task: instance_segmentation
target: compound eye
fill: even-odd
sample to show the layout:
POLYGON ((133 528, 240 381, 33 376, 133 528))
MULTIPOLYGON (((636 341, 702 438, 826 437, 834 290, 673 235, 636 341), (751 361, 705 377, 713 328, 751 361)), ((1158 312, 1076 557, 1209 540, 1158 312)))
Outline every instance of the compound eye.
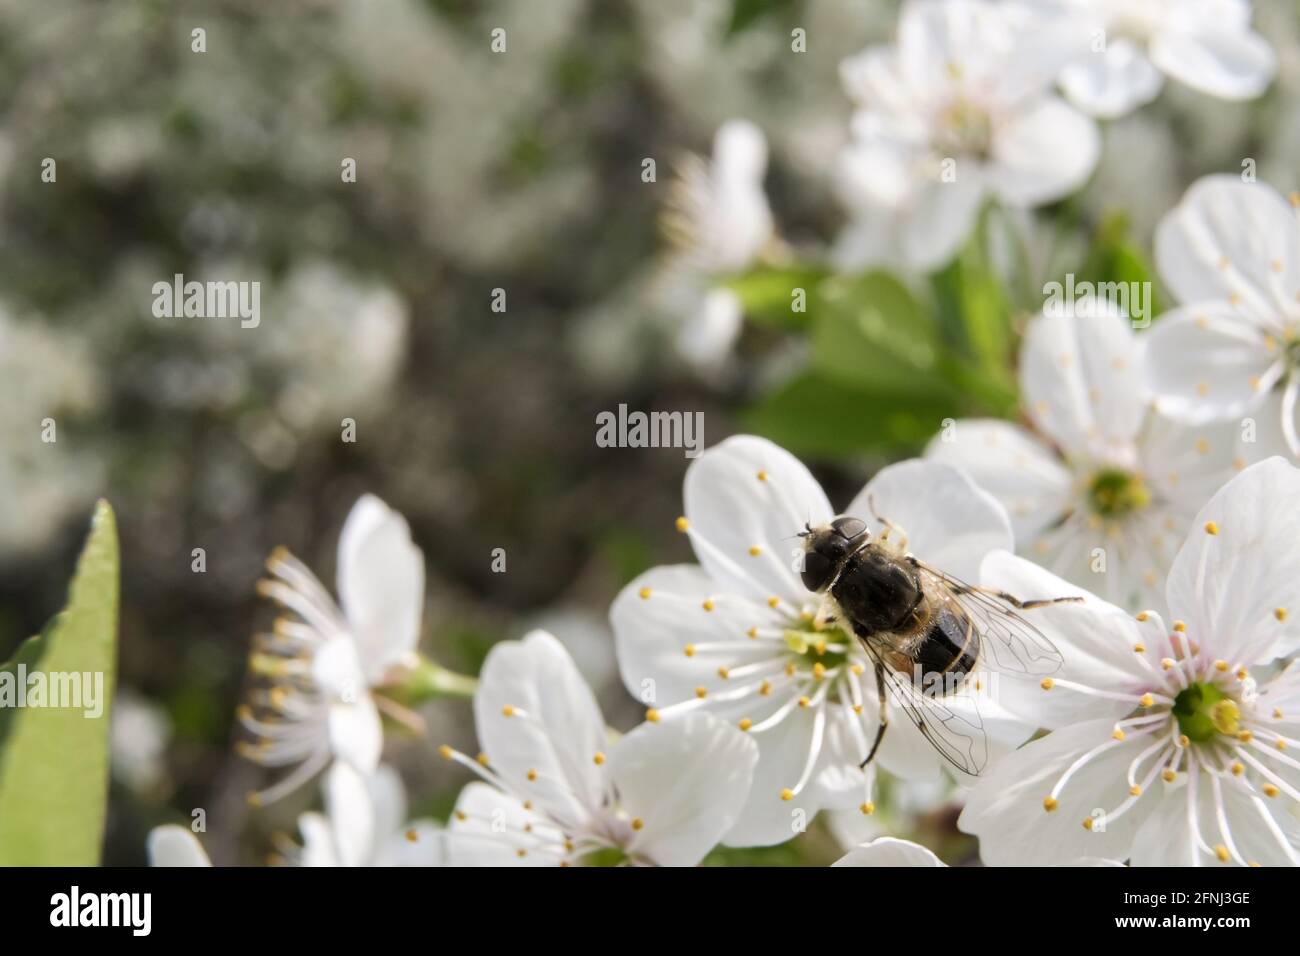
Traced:
POLYGON ((846 516, 837 518, 831 524, 832 528, 845 539, 850 541, 859 537, 867 530, 867 523, 857 517, 846 516))
POLYGON ((807 551, 804 556, 803 569, 801 573, 801 578, 804 585, 808 590, 815 592, 822 590, 829 581, 833 572, 834 562, 830 559, 816 551, 807 551))

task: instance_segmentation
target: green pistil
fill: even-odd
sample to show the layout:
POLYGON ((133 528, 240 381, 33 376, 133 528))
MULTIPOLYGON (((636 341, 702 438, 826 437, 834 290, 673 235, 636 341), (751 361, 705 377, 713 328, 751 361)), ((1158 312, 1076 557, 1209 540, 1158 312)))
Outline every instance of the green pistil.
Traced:
POLYGON ((1119 517, 1144 508, 1151 503, 1151 495, 1140 475, 1118 469, 1104 469, 1094 474, 1089 490, 1089 500, 1095 513, 1108 518, 1119 517))
POLYGON ((1240 711, 1236 702, 1215 685, 1206 683, 1194 683, 1179 693, 1174 701, 1173 712, 1178 721, 1181 732, 1192 741, 1200 743, 1208 742, 1219 735, 1233 735, 1239 731, 1240 711))
POLYGON ((579 860, 580 866, 591 867, 617 867, 628 861, 628 857, 624 850, 618 847, 604 847, 585 854, 579 860))
POLYGON ((783 635, 787 648, 802 659, 798 662, 810 668, 819 663, 827 670, 831 670, 846 662, 849 656, 844 652, 833 651, 826 648, 828 635, 840 641, 843 637, 842 632, 834 631, 821 632, 787 629, 783 635))

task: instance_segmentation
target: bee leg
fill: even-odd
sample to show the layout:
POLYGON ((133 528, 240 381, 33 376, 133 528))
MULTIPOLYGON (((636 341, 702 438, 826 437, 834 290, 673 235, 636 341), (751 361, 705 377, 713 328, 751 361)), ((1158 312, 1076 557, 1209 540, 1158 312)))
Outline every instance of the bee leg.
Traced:
POLYGON ((813 621, 814 630, 819 631, 835 623, 838 619, 838 605, 828 593, 823 597, 813 621))
POLYGON ((1070 596, 1047 599, 1022 600, 1008 592, 997 589, 968 585, 953 588, 954 593, 965 593, 978 592, 987 594, 1006 602, 1021 610, 1029 610, 1061 603, 1082 603, 1084 598, 1076 596, 1070 596))
POLYGON ((901 527, 884 518, 877 513, 874 503, 874 495, 868 495, 868 506, 872 516, 883 526, 888 530, 881 536, 882 541, 888 541, 890 532, 897 533, 897 546, 900 552, 907 552, 908 537, 901 527))
POLYGON ((860 765, 860 769, 865 769, 870 764, 882 742, 883 738, 888 726, 887 708, 886 703, 887 702, 882 665, 876 661, 875 666, 875 677, 879 701, 879 724, 874 742, 867 756, 860 765))

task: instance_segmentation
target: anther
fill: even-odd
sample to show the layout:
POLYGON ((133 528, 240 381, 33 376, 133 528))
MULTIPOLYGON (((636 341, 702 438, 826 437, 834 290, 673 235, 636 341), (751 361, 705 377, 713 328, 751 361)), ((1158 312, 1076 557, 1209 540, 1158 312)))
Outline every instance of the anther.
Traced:
POLYGON ((694 656, 696 651, 694 644, 688 644, 683 648, 685 656, 689 658, 694 656))
POLYGON ((634 818, 631 822, 631 826, 634 831, 640 831, 644 826, 644 821, 639 818, 634 818))
POLYGON ((781 801, 789 801, 793 799, 794 793, 792 789, 786 788, 781 791, 780 795, 781 801))
POLYGON ((660 720, 660 715, 658 710, 654 708, 651 708, 646 711, 645 717, 646 721, 653 723, 658 723, 660 720))
POLYGON ((859 808, 862 814, 870 816, 875 813, 875 805, 871 802, 863 802, 859 808))
POLYGON ((703 699, 707 697, 707 689, 702 685, 696 687, 694 692, 696 697, 699 699, 703 699))
POLYGON ((515 712, 515 708, 510 705, 505 705, 502 709, 502 715, 508 718, 514 716, 515 712))
POLYGON ((1145 693, 1139 700, 1140 707, 1148 708, 1154 706, 1154 697, 1149 693, 1145 693))
POLYGON ((683 516, 676 518, 675 524, 676 530, 681 533, 684 533, 688 531, 690 526, 688 519, 683 516))
POLYGON ((748 553, 753 557, 759 557, 762 553, 762 548, 757 545, 753 545, 748 549, 748 553))
POLYGON ((1043 679, 1040 684, 1040 687, 1045 691, 1050 691, 1054 685, 1054 682, 1052 678, 1048 677, 1043 679))
POLYGON ((1217 535, 1219 530, 1217 524, 1213 521, 1207 521, 1204 527, 1206 532, 1211 535, 1217 535))
POLYGON ((593 761, 597 766, 605 764, 606 759, 605 755, 601 752, 597 751, 593 756, 593 761))
POLYGON ((1134 652, 1140 654, 1145 653, 1146 649, 1145 645, 1139 643, 1135 644, 1133 648, 1134 652))
POLYGON ((710 612, 714 610, 715 604, 712 599, 705 599, 702 603, 702 607, 706 612, 710 612))
POLYGON ((1043 807, 1046 812, 1054 812, 1059 806, 1057 799, 1051 796, 1049 796, 1043 799, 1043 807))
POLYGON ((641 587, 638 593, 641 599, 646 600, 650 598, 652 592, 649 587, 641 587))
POLYGON ((748 731, 752 725, 752 720, 746 717, 740 720, 738 726, 741 731, 748 731))
POLYGON ((1230 854, 1226 846, 1220 844, 1215 847, 1214 851, 1216 856, 1220 862, 1228 862, 1230 859, 1230 854))

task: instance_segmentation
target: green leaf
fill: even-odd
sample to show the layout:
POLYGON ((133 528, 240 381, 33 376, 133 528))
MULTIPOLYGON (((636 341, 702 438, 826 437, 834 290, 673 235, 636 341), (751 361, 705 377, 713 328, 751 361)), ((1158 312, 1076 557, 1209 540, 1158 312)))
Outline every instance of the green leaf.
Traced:
POLYGON ((1141 249, 1130 240, 1127 217, 1122 212, 1107 216, 1098 229, 1095 240, 1075 281, 1087 281, 1095 284, 1097 293, 1108 297, 1135 319, 1150 320, 1160 313, 1154 270, 1141 249))
POLYGON ((731 37, 755 25, 764 18, 792 10, 794 6, 794 0, 733 0, 731 17, 726 30, 727 37, 731 37))
POLYGON ((761 267, 733 278, 726 284, 740 299, 748 320, 761 324, 790 329, 804 329, 819 311, 821 286, 827 275, 824 271, 813 267, 787 268, 761 267), (796 289, 804 291, 804 311, 794 311, 796 289))
POLYGON ((989 260, 981 241, 987 229, 987 216, 982 216, 980 228, 955 259, 933 277, 933 285, 940 323, 953 334, 958 334, 974 362, 990 379, 1009 375, 1012 340, 1010 317, 1011 307, 1000 279, 989 260))
POLYGON ((855 386, 812 370, 797 377, 741 416, 746 429, 765 436, 797 454, 831 457, 846 453, 886 450, 914 451, 938 431, 946 417, 957 417, 961 405, 938 394, 892 394, 855 386))
MULTIPOLYGON (((118 544, 114 515, 107 502, 97 505, 90 532, 71 584, 66 608, 48 623, 43 632, 20 646, 14 660, 0 667, 0 694, 7 683, 13 693, 23 673, 30 691, 40 681, 53 688, 50 676, 80 674, 81 689, 96 692, 95 709, 84 696, 79 707, 0 706, 0 865, 94 866, 99 862, 106 808, 109 773, 109 723, 115 674, 119 576, 118 544)), ((55 703, 47 689, 46 703, 55 703)))

